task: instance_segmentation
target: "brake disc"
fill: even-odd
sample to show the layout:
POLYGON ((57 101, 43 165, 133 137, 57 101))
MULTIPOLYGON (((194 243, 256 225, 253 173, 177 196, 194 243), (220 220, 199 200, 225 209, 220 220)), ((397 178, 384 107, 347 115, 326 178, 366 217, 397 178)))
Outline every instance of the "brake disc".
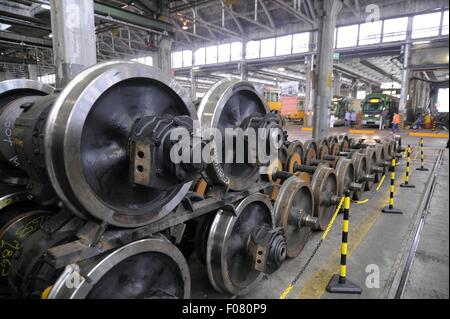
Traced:
POLYGON ((311 161, 317 159, 318 157, 318 148, 317 143, 313 140, 309 140, 305 142, 304 146, 306 151, 305 150, 305 154, 303 160, 304 165, 311 165, 311 161))
MULTIPOLYGON (((374 174, 374 184, 379 183, 382 177, 383 173, 381 172, 374 171, 374 167, 379 167, 377 156, 375 148, 371 147, 370 147, 366 149, 364 154, 366 155, 368 167, 370 174, 374 174)), ((366 187, 367 192, 371 188, 366 187)), ((369 186, 371 185, 366 185, 369 186)))
POLYGON ((48 299, 161 299, 165 298, 176 299, 186 299, 190 297, 190 291, 191 283, 189 269, 186 261, 181 252, 171 243, 161 236, 133 242, 115 250, 77 264, 67 266, 54 285, 49 294, 48 299), (65 284, 75 276, 79 278, 79 285, 69 285, 65 284))
POLYGON ((298 140, 290 143, 288 147, 288 154, 291 155, 295 153, 299 155, 301 159, 303 159, 305 154, 305 148, 302 142, 298 140))
POLYGON ((320 140, 318 147, 319 150, 317 156, 318 159, 323 160, 326 156, 330 155, 330 150, 328 142, 326 139, 321 139, 323 140, 320 140))
POLYGON ((285 168, 286 171, 293 173, 296 166, 302 165, 302 161, 303 155, 305 152, 303 144, 299 141, 294 141, 296 142, 291 143, 288 148, 288 162, 286 167, 285 168))
POLYGON ((330 155, 337 156, 341 150, 341 146, 338 141, 337 138, 335 139, 333 139, 329 145, 330 153, 330 155))
POLYGON ((395 156, 395 141, 393 140, 385 140, 382 145, 383 147, 383 151, 385 159, 385 161, 389 161, 393 159, 395 156))
POLYGON ((93 66, 78 74, 70 84, 64 88, 56 100, 50 113, 45 130, 46 164, 50 179, 56 192, 67 207, 74 213, 82 217, 93 217, 118 227, 136 227, 148 224, 162 218, 168 214, 178 205, 189 190, 191 182, 179 183, 168 188, 149 187, 135 183, 130 180, 130 168, 133 162, 128 153, 129 139, 136 121, 145 117, 172 116, 187 116, 193 121, 198 117, 188 95, 181 85, 155 68, 136 63, 123 61, 112 61, 93 66))
POLYGON ((221 159, 221 157, 226 158, 229 151, 225 149, 225 135, 226 129, 231 129, 241 127, 247 119, 253 116, 264 116, 268 114, 269 110, 261 97, 251 83, 232 79, 225 79, 212 86, 210 90, 206 93, 200 104, 198 112, 205 140, 210 141, 209 144, 212 153, 212 164, 208 165, 206 171, 206 175, 209 180, 208 182, 229 185, 229 189, 238 191, 247 189, 251 187, 259 181, 259 168, 256 163, 246 162, 243 163, 227 162, 221 159), (212 132, 207 131, 218 129, 221 134, 220 144, 214 136, 212 132))
POLYGON ((340 151, 344 152, 348 152, 350 149, 350 142, 348 136, 345 134, 340 134, 338 138, 338 142, 340 146, 340 151))
POLYGON ((343 158, 341 157, 338 161, 335 169, 337 177, 338 185, 338 196, 342 197, 345 190, 350 190, 351 184, 356 181, 354 165, 353 166, 352 160, 343 158))
POLYGON ((361 153, 355 153, 352 155, 352 159, 355 171, 356 179, 358 182, 363 184, 363 189, 360 191, 354 191, 354 199, 358 201, 361 197, 361 195, 362 191, 363 191, 370 190, 371 190, 374 184, 372 180, 363 179, 364 176, 370 175, 366 155, 361 153))
POLYGON ((275 222, 277 227, 282 227, 287 243, 287 256, 291 258, 298 256, 303 249, 312 231, 311 226, 307 222, 309 217, 312 217, 314 204, 312 192, 308 182, 302 180, 296 176, 292 176, 283 183, 276 201, 274 205, 275 222))
POLYGON ((252 264, 252 258, 249 254, 247 248, 248 240, 251 234, 257 227, 266 225, 267 226, 273 228, 274 222, 271 203, 268 197, 260 193, 255 193, 242 200, 236 207, 234 212, 227 210, 221 210, 216 214, 210 230, 207 246, 207 254, 206 254, 208 278, 214 289, 220 292, 238 296, 247 293, 258 281, 262 277, 262 272, 255 270, 252 264))
POLYGON ((337 196, 338 192, 337 178, 334 169, 327 167, 321 164, 317 169, 312 178, 311 187, 313 191, 314 197, 314 217, 317 217, 319 220, 319 230, 325 230, 329 223, 333 215, 336 205, 334 201, 332 203, 333 197, 337 196))

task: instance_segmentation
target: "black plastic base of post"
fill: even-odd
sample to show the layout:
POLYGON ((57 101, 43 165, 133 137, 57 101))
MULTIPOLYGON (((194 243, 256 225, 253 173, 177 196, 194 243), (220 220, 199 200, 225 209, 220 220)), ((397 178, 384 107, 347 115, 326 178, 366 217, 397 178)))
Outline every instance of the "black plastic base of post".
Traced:
POLYGON ((429 169, 425 168, 416 168, 416 170, 421 171, 429 171, 429 169))
POLYGON ((345 283, 340 283, 339 280, 339 275, 335 274, 331 279, 326 289, 327 289, 328 292, 333 293, 355 294, 360 294, 362 293, 362 289, 358 286, 347 279, 346 279, 345 283))
POLYGON ((409 184, 404 184, 404 183, 400 185, 400 187, 405 188, 415 188, 415 185, 409 184))
POLYGON ((391 214, 402 214, 404 213, 400 210, 395 208, 389 208, 389 206, 387 206, 382 209, 383 214, 384 213, 391 214))

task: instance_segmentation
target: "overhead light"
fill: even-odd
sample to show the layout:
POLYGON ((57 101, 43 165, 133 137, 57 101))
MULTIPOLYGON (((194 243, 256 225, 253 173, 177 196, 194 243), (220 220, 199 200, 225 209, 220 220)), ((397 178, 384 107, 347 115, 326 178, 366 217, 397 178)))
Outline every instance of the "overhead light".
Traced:
POLYGON ((51 37, 53 36, 51 32, 49 35, 48 33, 48 37, 51 38, 53 38, 51 37))
POLYGON ((281 67, 277 69, 277 71, 282 72, 286 71, 285 70, 285 68, 281 67))
POLYGON ((51 6, 47 4, 41 4, 41 8, 42 8, 46 10, 50 10, 51 8, 51 6))
POLYGON ((418 42, 414 42, 413 45, 423 44, 427 44, 431 42, 429 41, 420 41, 418 42))

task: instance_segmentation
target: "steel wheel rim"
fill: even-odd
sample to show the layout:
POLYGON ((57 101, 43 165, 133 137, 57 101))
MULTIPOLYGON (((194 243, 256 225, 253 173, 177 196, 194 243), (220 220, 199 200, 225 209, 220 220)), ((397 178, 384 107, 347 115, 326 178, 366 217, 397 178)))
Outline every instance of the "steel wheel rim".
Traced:
MULTIPOLYGON (((249 116, 254 114, 267 115, 269 111, 263 99, 259 94, 251 83, 232 79, 225 79, 212 86, 210 90, 206 93, 200 104, 198 111, 198 115, 203 130, 214 128, 219 129, 222 133, 222 138, 224 138, 224 132, 225 128, 234 128, 240 126, 244 119, 249 116), (241 99, 245 100, 249 103, 243 108, 241 104, 241 99)), ((221 163, 221 160, 213 157, 213 164, 209 165, 207 171, 207 175, 212 181, 228 185, 230 189, 238 191, 246 189, 255 184, 259 179, 259 169, 257 165, 252 163, 221 163)), ((213 140, 211 143, 213 152, 219 152, 216 145, 213 140)), ((209 141, 211 137, 208 132, 204 131, 204 137, 209 141)), ((222 155, 226 154, 222 149, 222 155)))
MULTIPOLYGON (((80 265, 81 275, 81 279, 80 284, 76 287, 68 288, 66 282, 73 276, 73 272, 64 272, 58 279, 47 298, 52 299, 83 299, 88 298, 97 284, 102 284, 101 280, 111 271, 117 266, 128 259, 142 254, 153 253, 164 255, 178 267, 179 274, 179 278, 183 283, 183 291, 179 297, 187 300, 190 296, 191 282, 188 265, 181 252, 165 238, 149 238, 130 243, 101 257, 93 263, 84 265, 80 265)), ((156 257, 160 255, 152 255, 156 257)))
MULTIPOLYGON (((112 225, 126 227, 135 227, 144 225, 161 218, 170 213, 188 192, 191 183, 184 184, 171 191, 163 205, 158 211, 145 212, 151 200, 139 199, 140 203, 132 207, 129 202, 125 210, 114 202, 114 196, 109 195, 108 199, 102 198, 91 182, 87 180, 84 171, 90 167, 82 164, 82 160, 86 160, 80 148, 87 143, 84 139, 85 130, 84 126, 90 118, 91 111, 95 110, 100 99, 116 85, 126 85, 127 81, 135 81, 143 78, 147 82, 141 84, 144 91, 148 82, 163 87, 167 94, 174 94, 173 99, 177 101, 177 106, 184 108, 183 112, 196 119, 195 109, 189 99, 188 95, 180 85, 163 74, 157 69, 132 62, 120 61, 112 61, 94 66, 82 72, 74 78, 59 95, 50 113, 45 130, 45 145, 48 150, 45 155, 50 180, 56 192, 65 204, 76 214, 82 217, 88 215, 107 222, 112 225)), ((147 196, 152 197, 145 189, 139 188, 139 192, 143 197, 147 196)), ((129 121, 139 114, 129 115, 129 121)), ((115 130, 120 129, 118 125, 115 130)), ((96 129, 91 125, 92 130, 96 129)))
MULTIPOLYGON (((245 262, 249 256, 237 256, 240 263, 240 269, 236 264, 228 265, 228 254, 230 241, 238 238, 234 228, 237 222, 242 216, 246 217, 249 213, 254 217, 258 215, 254 209, 260 209, 259 222, 270 223, 272 228, 274 224, 274 218, 272 212, 272 207, 268 197, 260 193, 255 193, 242 200, 236 207, 235 212, 226 211, 220 210, 215 217, 211 227, 207 245, 207 271, 209 280, 211 284, 216 291, 238 296, 246 294, 258 282, 263 274, 253 269, 248 264, 246 269, 245 262), (236 274, 237 269, 246 272, 246 282, 242 284, 237 282, 236 274), (246 209, 250 207, 252 211, 246 209), (249 206, 256 205, 252 207, 249 206)), ((241 252, 246 243, 241 242, 240 245, 237 241, 232 243, 231 248, 241 252)), ((244 236, 250 229, 244 229, 244 236)))
POLYGON ((298 256, 304 247, 309 236, 312 231, 310 227, 298 227, 298 223, 291 217, 293 210, 298 210, 303 209, 307 215, 313 215, 314 200, 311 188, 308 183, 302 180, 296 176, 292 176, 283 183, 274 206, 275 219, 277 227, 282 227, 287 243, 287 256, 291 258, 298 256))

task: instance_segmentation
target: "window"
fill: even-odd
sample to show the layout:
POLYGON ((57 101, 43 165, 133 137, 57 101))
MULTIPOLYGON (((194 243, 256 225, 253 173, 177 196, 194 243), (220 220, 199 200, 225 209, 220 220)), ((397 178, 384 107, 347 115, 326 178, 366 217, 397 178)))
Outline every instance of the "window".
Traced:
POLYGON ((230 60, 230 56, 231 50, 230 48, 231 46, 228 42, 227 44, 223 44, 218 46, 218 62, 229 62, 230 60))
POLYGON ((375 22, 365 23, 360 25, 359 38, 359 45, 364 45, 380 43, 381 37, 382 21, 377 21, 375 22))
POLYGON ((339 27, 337 32, 337 48, 341 48, 352 47, 357 45, 358 29, 358 25, 350 25, 352 26, 339 27))
POLYGON ((172 68, 181 68, 183 65, 183 52, 181 51, 177 51, 179 52, 173 52, 172 55, 172 68))
POLYGON ((438 92, 437 108, 438 112, 444 113, 445 112, 449 112, 449 89, 447 88, 440 88, 438 92))
POLYGON ((234 42, 232 43, 231 44, 231 61, 237 61, 242 59, 242 43, 240 42, 234 42))
POLYGON ((260 41, 248 41, 246 45, 246 59, 252 59, 259 58, 260 48, 260 41))
POLYGON ((413 39, 431 37, 439 35, 440 22, 441 18, 441 12, 436 12, 438 13, 433 13, 414 16, 413 21, 413 28, 412 37, 413 39))
POLYGON ((308 32, 304 33, 295 34, 294 33, 292 43, 293 41, 293 49, 292 53, 301 53, 308 52, 309 50, 309 40, 310 34, 308 32))
POLYGON ((267 39, 261 40, 261 58, 268 57, 273 57, 275 54, 275 38, 269 38, 271 39, 267 39))
POLYGON ((47 84, 55 84, 56 82, 56 78, 55 74, 46 74, 48 75, 44 75, 37 78, 39 82, 41 82, 47 84))
POLYGON ((443 20, 442 31, 442 35, 449 35, 449 11, 445 11, 443 14, 443 20))
POLYGON ((151 56, 147 56, 143 57, 131 59, 131 61, 133 61, 144 64, 151 66, 153 66, 153 57, 151 56))
POLYGON ((406 39, 407 28, 408 24, 408 19, 406 16, 405 18, 391 19, 385 20, 384 23, 383 38, 383 42, 388 42, 401 41, 406 39))
POLYGON ((206 64, 212 64, 217 63, 218 55, 217 46, 208 46, 210 47, 206 47, 206 64))
POLYGON ((276 55, 278 56, 291 54, 292 46, 292 35, 287 35, 289 36, 285 36, 276 38, 276 55))
POLYGON ((184 67, 188 67, 192 66, 192 51, 190 50, 185 50, 187 51, 183 51, 183 65, 184 67))
POLYGON ((204 65, 206 61, 206 52, 204 47, 196 50, 194 56, 195 61, 195 65, 204 65))

